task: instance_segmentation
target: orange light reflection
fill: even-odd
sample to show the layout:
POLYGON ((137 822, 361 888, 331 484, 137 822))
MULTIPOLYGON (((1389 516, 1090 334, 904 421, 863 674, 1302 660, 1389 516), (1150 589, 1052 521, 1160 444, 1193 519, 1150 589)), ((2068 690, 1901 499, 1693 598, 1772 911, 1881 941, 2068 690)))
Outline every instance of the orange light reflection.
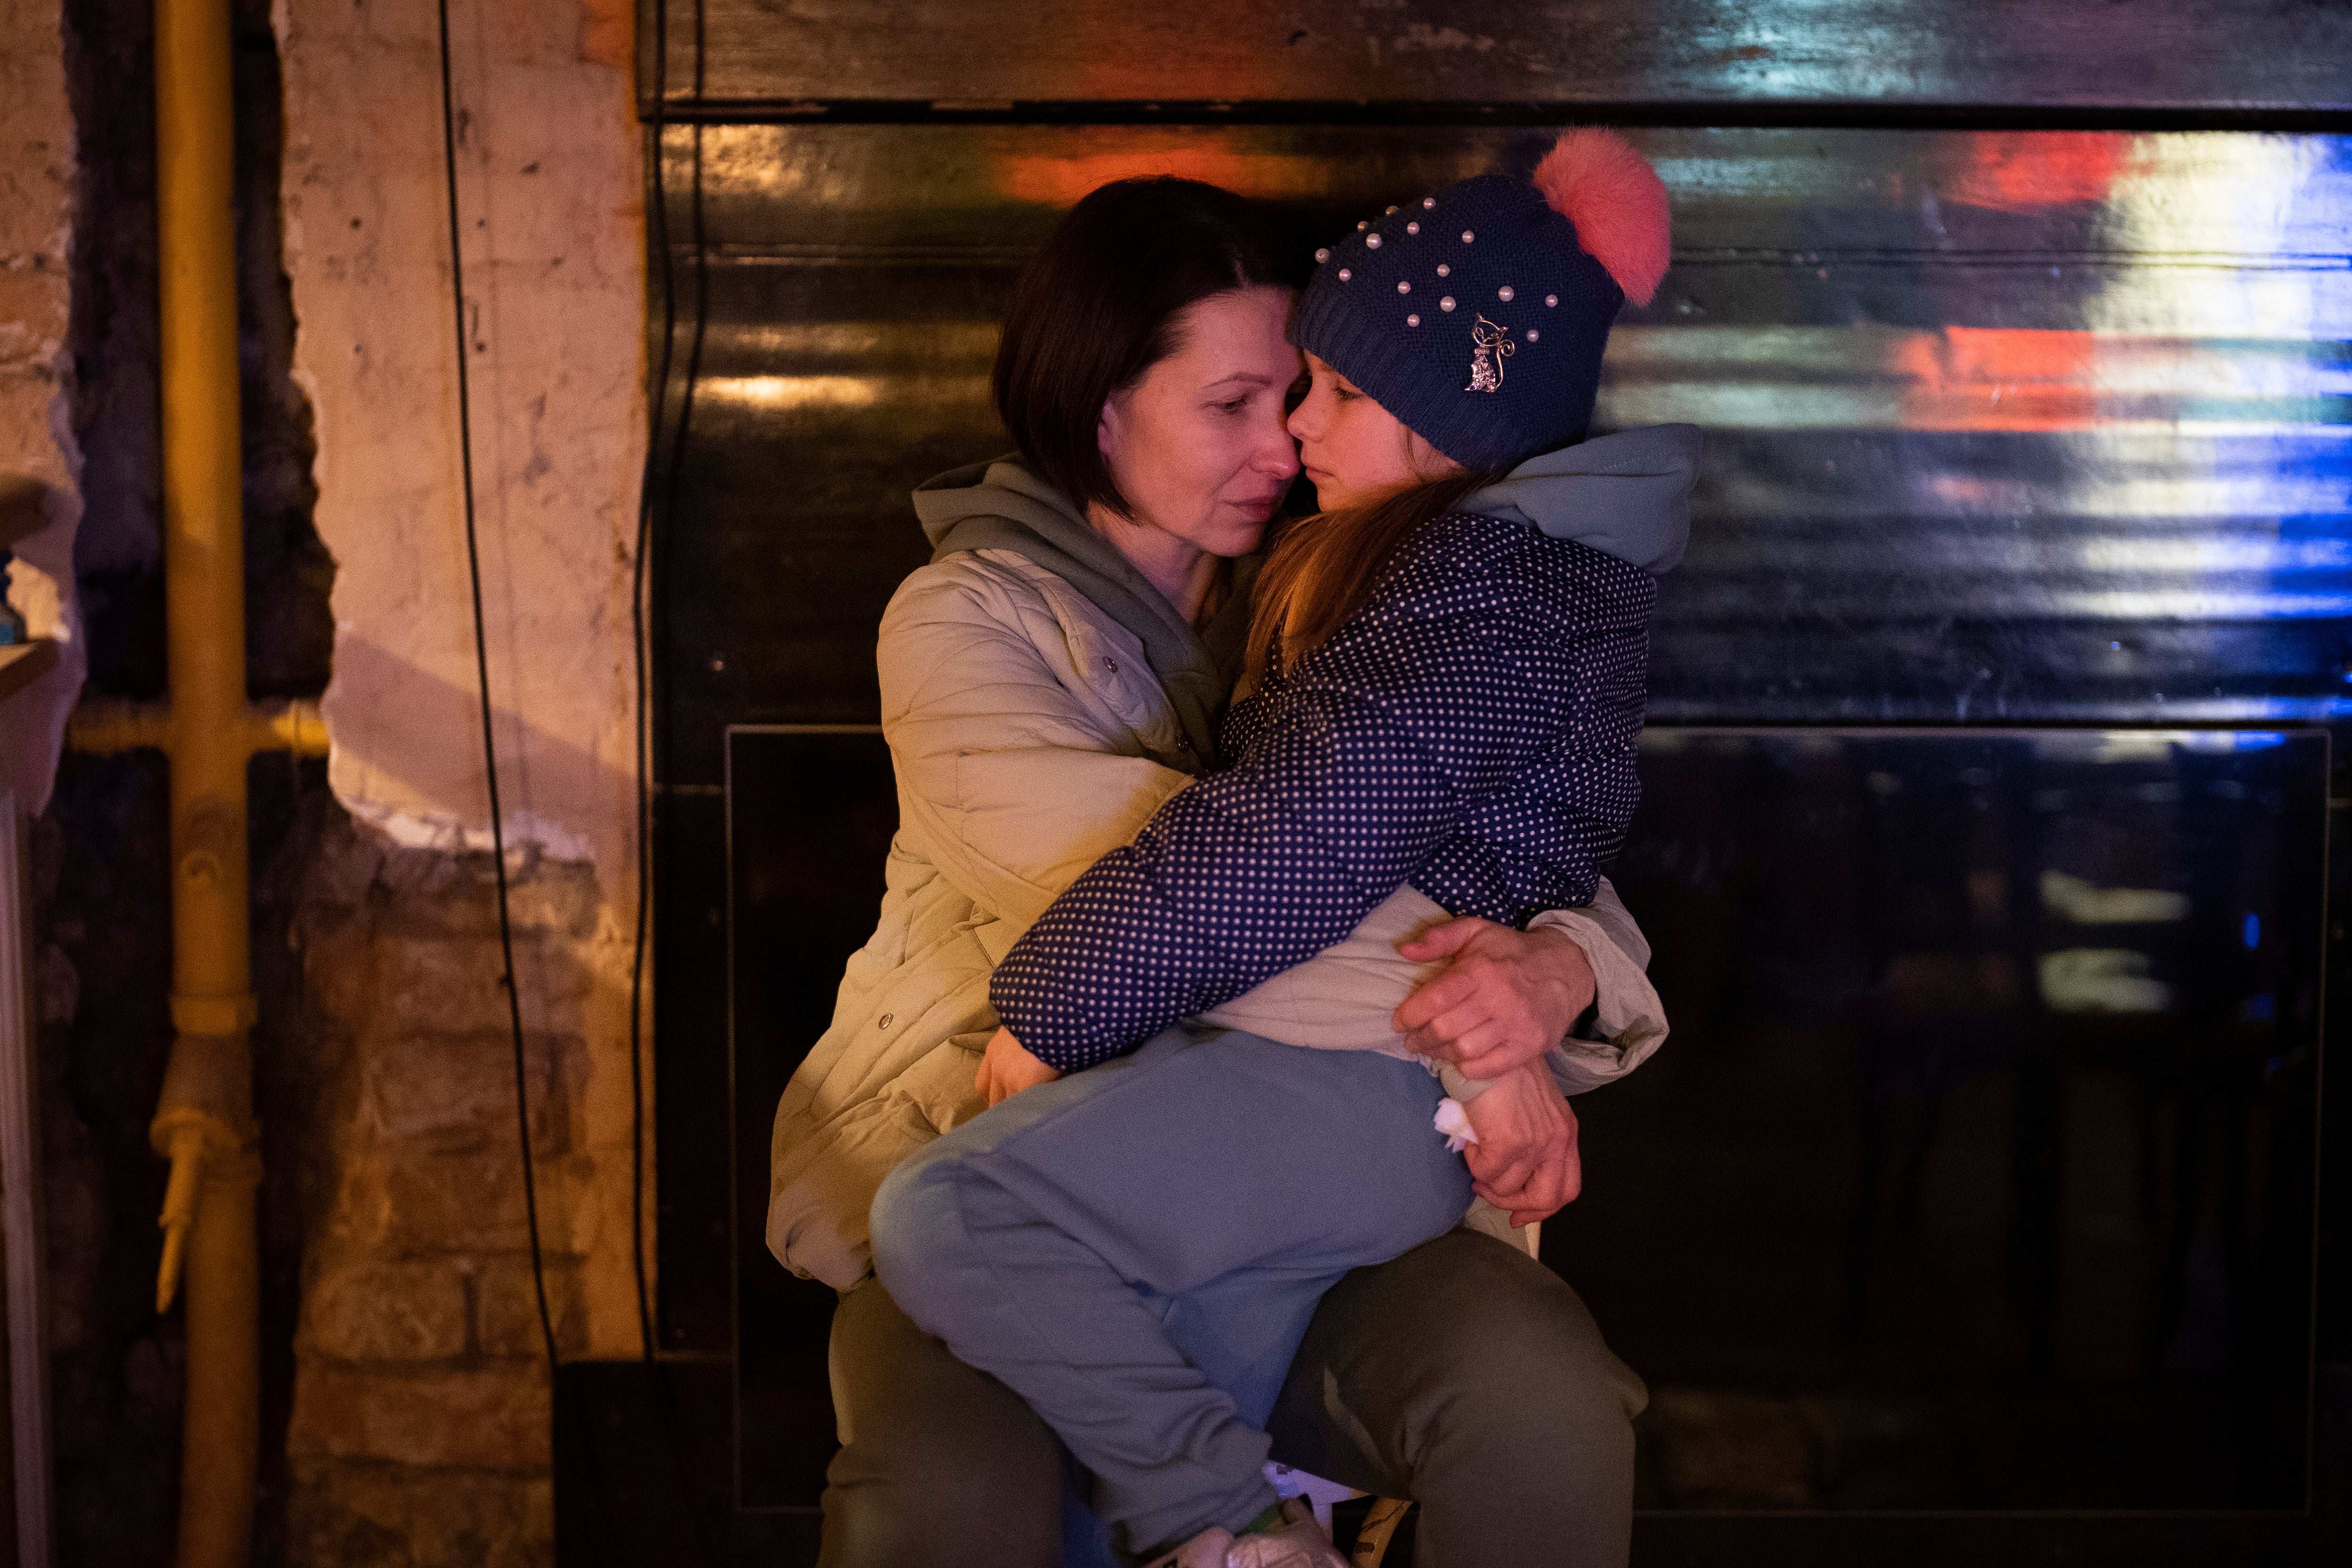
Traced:
POLYGON ((1950 200, 1999 211, 2025 212, 2063 205, 2106 202, 2116 177, 2124 168, 2136 137, 2129 132, 1979 132, 1966 137, 1967 163, 1949 176, 1944 194, 1950 200))
POLYGON ((1257 196, 1284 194, 1275 165, 1291 161, 1243 155, 1223 145, 1200 144, 1084 153, 1071 158, 1013 153, 997 160, 995 181, 998 191, 1014 200, 1054 206, 1069 206, 1104 184, 1132 177, 1174 174, 1257 196))

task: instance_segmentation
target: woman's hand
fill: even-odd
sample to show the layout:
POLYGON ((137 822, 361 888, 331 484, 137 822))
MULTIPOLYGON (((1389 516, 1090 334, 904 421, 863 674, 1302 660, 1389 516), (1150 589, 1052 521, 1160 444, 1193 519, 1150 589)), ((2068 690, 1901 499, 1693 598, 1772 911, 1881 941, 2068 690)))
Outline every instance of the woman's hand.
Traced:
POLYGON ((1413 1053, 1450 1060, 1473 1079, 1496 1079, 1539 1058, 1561 1040, 1595 997, 1596 983, 1582 949, 1566 934, 1548 928, 1525 932, 1468 916, 1439 924, 1397 950, 1416 963, 1450 960, 1443 973, 1416 990, 1392 1015, 1392 1025, 1413 1053))
POLYGON ((992 1107, 1024 1089, 1055 1080, 1064 1074, 1033 1056, 1007 1028, 1000 1027, 989 1040, 975 1077, 975 1088, 992 1107))
POLYGON ((1533 1065, 1519 1068, 1497 1080, 1465 1107, 1478 1141, 1464 1149, 1477 1195, 1510 1215, 1511 1225, 1517 1227, 1549 1216, 1580 1194, 1581 1179, 1575 1114, 1544 1067, 1533 1065))

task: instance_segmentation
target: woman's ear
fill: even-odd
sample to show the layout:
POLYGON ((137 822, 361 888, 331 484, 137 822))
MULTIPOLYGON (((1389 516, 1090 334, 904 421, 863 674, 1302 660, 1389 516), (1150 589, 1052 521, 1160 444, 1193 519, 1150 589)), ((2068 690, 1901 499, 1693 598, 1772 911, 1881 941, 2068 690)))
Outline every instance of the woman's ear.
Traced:
POLYGON ((1098 419, 1097 436, 1098 450, 1108 462, 1114 459, 1119 437, 1118 431, 1117 400, 1115 396, 1105 401, 1098 419))

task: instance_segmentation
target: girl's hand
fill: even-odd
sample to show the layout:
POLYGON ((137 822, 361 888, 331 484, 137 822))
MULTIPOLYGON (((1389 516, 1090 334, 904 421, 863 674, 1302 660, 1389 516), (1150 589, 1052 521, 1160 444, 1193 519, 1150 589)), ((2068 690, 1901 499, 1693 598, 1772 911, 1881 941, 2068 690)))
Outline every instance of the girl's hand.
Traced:
POLYGON ((1595 997, 1596 984, 1589 962, 1573 939, 1549 928, 1525 932, 1468 916, 1439 924, 1397 950, 1416 963, 1450 960, 1443 973, 1416 990, 1392 1015, 1392 1025, 1414 1054, 1450 1060, 1470 1078, 1494 1079, 1537 1059, 1559 1042, 1595 997))
POLYGON ((1464 1150, 1477 1195, 1510 1215, 1511 1225, 1518 1227, 1548 1216, 1576 1198, 1581 1180, 1575 1115, 1545 1068, 1532 1064, 1516 1069, 1495 1082, 1465 1107, 1478 1141, 1464 1150))
POLYGON ((1024 1089, 1055 1080, 1064 1074, 1033 1056, 1007 1028, 1000 1027, 989 1040, 975 1077, 975 1088, 992 1107, 1024 1089))

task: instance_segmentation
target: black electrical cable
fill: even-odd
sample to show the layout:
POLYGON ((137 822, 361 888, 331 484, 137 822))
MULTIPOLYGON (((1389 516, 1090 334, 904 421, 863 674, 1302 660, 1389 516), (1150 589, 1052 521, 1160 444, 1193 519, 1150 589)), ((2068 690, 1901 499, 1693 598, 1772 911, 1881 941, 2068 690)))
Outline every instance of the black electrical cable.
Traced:
POLYGON ((642 1359, 650 1363, 656 1352, 644 1237, 646 1115, 643 1079, 643 1024, 650 908, 652 798, 648 750, 650 730, 646 593, 654 509, 654 484, 667 410, 672 354, 677 331, 676 291, 669 237, 664 142, 667 100, 667 3, 657 0, 654 16, 654 56, 657 78, 646 148, 652 189, 649 209, 653 251, 660 269, 663 322, 657 365, 649 388, 649 421, 642 469, 632 570, 632 626, 635 690, 635 900, 630 994, 631 1171, 631 1240, 642 1359))
MULTIPOLYGON (((674 521, 678 503, 677 478, 707 319, 708 286, 699 289, 677 434, 677 453, 664 471, 661 462, 677 321, 677 284, 669 224, 666 137, 670 100, 667 0, 653 0, 656 91, 648 121, 647 153, 651 180, 650 237, 662 292, 662 340, 649 396, 648 431, 641 478, 635 559, 633 563, 633 636, 637 706, 636 767, 638 892, 631 984, 633 1163, 632 1170, 632 1235, 636 1258, 643 1363, 653 1374, 648 1389, 666 1442, 669 1486, 687 1523, 695 1564, 714 1563, 701 1493, 691 1472, 687 1431, 674 1387, 656 1361, 649 1292, 646 1285, 643 1245, 645 1101, 641 1077, 644 980, 649 929, 652 808, 649 646, 660 630, 647 626, 657 584, 648 592, 656 524, 674 521)), ((701 276, 706 256, 700 206, 699 135, 694 166, 696 268, 701 276)), ((698 0, 695 29, 695 79, 699 96, 705 54, 701 5, 698 0)))
MULTIPOLYGON (((649 918, 651 806, 647 757, 649 733, 646 582, 654 519, 668 521, 677 518, 694 399, 707 332, 709 296, 703 195, 703 127, 693 127, 689 195, 696 291, 684 379, 667 464, 660 456, 669 395, 669 378, 677 328, 677 289, 668 220, 666 135, 669 95, 667 0, 658 0, 654 8, 654 54, 657 74, 648 138, 653 184, 652 245, 660 270, 663 307, 662 343, 650 401, 652 406, 640 494, 637 545, 633 572, 633 631, 638 715, 637 737, 638 892, 631 988, 633 1125, 632 1229, 637 1261, 642 1344, 646 1360, 655 1352, 648 1296, 643 1270, 643 1097, 640 1037, 649 918), (654 479, 661 471, 661 505, 656 508, 654 479)), ((703 90, 707 56, 703 0, 696 0, 693 30, 693 90, 698 100, 703 90)))
POLYGON ((457 139, 447 0, 436 0, 439 31, 439 60, 457 370, 463 510, 475 637, 503 975, 510 1021, 522 1177, 532 1274, 546 1358, 552 1380, 559 1363, 549 1306, 536 1200, 522 1019, 514 959, 488 659, 471 443, 467 339, 457 170, 457 139))
MULTIPOLYGON (((694 132, 690 207, 696 258, 697 295, 688 363, 670 461, 660 462, 677 325, 677 301, 668 209, 666 135, 669 101, 668 0, 656 0, 653 21, 656 80, 648 123, 647 152, 651 179, 651 247, 659 267, 663 315, 661 347, 650 390, 649 426, 643 466, 632 578, 633 656, 637 712, 635 763, 637 893, 631 977, 632 1233, 643 1359, 653 1359, 655 1343, 643 1238, 645 1100, 642 1079, 644 992, 650 925, 652 806, 646 587, 655 521, 674 519, 678 510, 679 482, 708 321, 707 243, 703 220, 701 131, 694 132), (656 473, 662 477, 660 507, 655 504, 656 473)), ((698 99, 702 91, 707 56, 702 0, 696 0, 693 80, 698 99)))

